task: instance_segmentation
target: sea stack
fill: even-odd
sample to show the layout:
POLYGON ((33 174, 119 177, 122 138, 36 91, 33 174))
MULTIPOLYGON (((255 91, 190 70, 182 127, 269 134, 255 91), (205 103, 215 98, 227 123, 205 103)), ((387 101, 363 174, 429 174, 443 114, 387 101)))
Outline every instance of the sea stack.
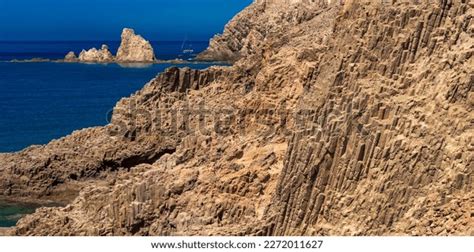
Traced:
POLYGON ((89 50, 84 50, 79 54, 79 58, 78 58, 80 62, 90 62, 105 63, 112 62, 114 61, 114 57, 110 51, 108 46, 103 44, 100 50, 98 50, 95 48, 93 48, 89 50))
POLYGON ((129 28, 124 28, 122 32, 121 39, 121 44, 118 50, 116 58, 116 62, 154 62, 155 58, 154 51, 150 43, 141 36, 135 34, 134 30, 129 28))

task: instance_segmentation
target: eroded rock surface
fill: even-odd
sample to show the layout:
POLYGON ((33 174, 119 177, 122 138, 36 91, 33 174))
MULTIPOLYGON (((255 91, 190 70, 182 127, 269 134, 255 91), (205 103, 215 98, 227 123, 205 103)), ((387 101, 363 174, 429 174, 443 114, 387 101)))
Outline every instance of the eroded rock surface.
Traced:
POLYGON ((76 55, 73 51, 71 51, 65 56, 64 61, 67 62, 77 62, 79 60, 76 55))
POLYGON ((156 77, 137 93, 120 101, 115 107, 110 125, 80 131, 44 146, 35 146, 18 153, 0 155, 0 194, 8 196, 58 197, 68 189, 80 193, 66 208, 42 208, 20 220, 14 232, 18 235, 329 235, 474 235, 474 225, 472 217, 474 152, 473 73, 473 4, 462 0, 377 2, 371 1, 334 1, 276 0, 255 2, 234 19, 203 55, 213 60, 222 59, 236 61, 233 66, 197 70, 172 68, 156 77))
POLYGON ((154 51, 150 43, 141 36, 135 34, 134 30, 129 28, 125 28, 122 32, 121 39, 121 44, 118 50, 116 57, 117 62, 154 62, 155 58, 154 51))
MULTIPOLYGON (((100 50, 94 48, 87 50, 82 50, 77 59, 81 62, 88 62, 105 63, 112 62, 114 61, 114 57, 112 53, 110 51, 107 45, 102 45, 100 50)), ((66 59, 69 54, 70 58, 71 56, 69 53, 64 60, 68 60, 66 59)))

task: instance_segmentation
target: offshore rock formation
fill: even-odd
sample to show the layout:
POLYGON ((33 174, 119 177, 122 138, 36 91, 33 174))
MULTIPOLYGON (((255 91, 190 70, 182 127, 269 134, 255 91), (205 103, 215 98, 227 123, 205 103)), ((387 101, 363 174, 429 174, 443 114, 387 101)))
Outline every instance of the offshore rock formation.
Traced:
POLYGON ((154 62, 155 60, 154 50, 149 42, 139 35, 136 35, 133 29, 126 28, 122 30, 121 40, 121 44, 118 50, 116 58, 117 62, 154 62))
MULTIPOLYGON (((98 50, 95 48, 90 49, 86 51, 87 50, 82 50, 80 54, 79 55, 78 60, 81 62, 90 62, 103 63, 112 62, 114 61, 114 57, 110 51, 107 45, 103 45, 102 44, 101 49, 98 50)), ((71 56, 70 54, 66 55, 65 62, 67 59, 68 55, 69 55, 70 58, 71 56)))
POLYGON ((71 51, 65 56, 64 61, 67 62, 77 62, 79 60, 73 51, 71 51))
POLYGON ((461 0, 423 1, 354 1, 258 0, 236 17, 203 55, 214 60, 230 59, 236 62, 232 67, 214 67, 204 70, 170 68, 158 76, 137 93, 120 101, 114 109, 111 123, 107 126, 81 130, 44 146, 34 146, 18 153, 0 155, 0 193, 6 197, 74 198, 67 207, 42 208, 20 220, 13 233, 17 235, 403 235, 474 235, 474 225, 472 216, 474 155, 474 93, 473 58, 474 44, 473 3, 461 0))
POLYGON ((101 49, 98 50, 94 48, 87 50, 82 50, 78 57, 72 51, 67 54, 64 59, 64 62, 74 62, 97 63, 109 63, 113 62, 124 63, 152 63, 156 61, 153 48, 149 42, 139 35, 135 35, 134 30, 129 28, 124 28, 121 37, 121 43, 116 57, 111 53, 107 45, 102 45, 101 49))

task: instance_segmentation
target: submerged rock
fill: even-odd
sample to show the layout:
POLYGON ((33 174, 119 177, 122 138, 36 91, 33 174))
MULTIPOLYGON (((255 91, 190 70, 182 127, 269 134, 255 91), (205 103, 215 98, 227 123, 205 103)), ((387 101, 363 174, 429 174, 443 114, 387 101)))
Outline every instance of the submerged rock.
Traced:
POLYGON ((129 28, 124 28, 121 37, 121 44, 118 50, 116 60, 118 62, 154 62, 155 58, 154 51, 150 43, 141 36, 135 34, 134 30, 129 28))
POLYGON ((51 60, 50 59, 42 58, 34 58, 30 59, 26 59, 24 60, 14 59, 9 62, 16 63, 30 63, 47 62, 51 62, 51 60))

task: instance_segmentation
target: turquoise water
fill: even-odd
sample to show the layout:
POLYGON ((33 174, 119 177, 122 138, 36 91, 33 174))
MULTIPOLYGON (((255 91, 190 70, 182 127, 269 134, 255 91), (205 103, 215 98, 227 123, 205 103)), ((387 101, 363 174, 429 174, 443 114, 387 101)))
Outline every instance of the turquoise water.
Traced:
POLYGON ((13 203, 9 203, 1 201, 0 202, 0 227, 8 227, 15 226, 17 222, 20 218, 26 214, 30 214, 33 213, 38 206, 36 205, 29 204, 13 203))

